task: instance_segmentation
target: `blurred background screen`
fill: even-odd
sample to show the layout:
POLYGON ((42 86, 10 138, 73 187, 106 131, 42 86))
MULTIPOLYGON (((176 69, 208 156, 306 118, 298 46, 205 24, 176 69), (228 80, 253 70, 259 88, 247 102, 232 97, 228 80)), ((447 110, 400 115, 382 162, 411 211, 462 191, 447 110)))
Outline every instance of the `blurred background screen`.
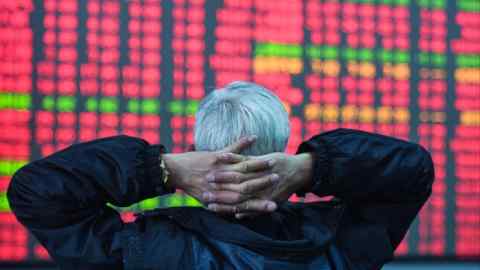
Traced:
MULTIPOLYGON (((163 143, 173 152, 184 151, 192 142, 194 115, 200 100, 213 89, 234 80, 255 81, 274 91, 282 100, 290 114, 292 132, 287 151, 293 152, 302 140, 320 132, 342 127, 376 132, 418 142, 431 151, 436 168, 436 180, 432 195, 397 251, 398 256, 408 258, 428 257, 445 258, 480 256, 480 160, 480 2, 476 0, 324 0, 223 0, 128 1, 110 0, 10 0, 0 2, 0 262, 33 262, 48 261, 48 254, 12 215, 6 197, 6 191, 12 174, 24 164, 77 142, 118 134, 125 134, 142 137, 152 143, 163 143)), ((198 204, 195 200, 182 195, 146 200, 123 210, 125 220, 131 220, 132 212, 159 207, 198 204)))

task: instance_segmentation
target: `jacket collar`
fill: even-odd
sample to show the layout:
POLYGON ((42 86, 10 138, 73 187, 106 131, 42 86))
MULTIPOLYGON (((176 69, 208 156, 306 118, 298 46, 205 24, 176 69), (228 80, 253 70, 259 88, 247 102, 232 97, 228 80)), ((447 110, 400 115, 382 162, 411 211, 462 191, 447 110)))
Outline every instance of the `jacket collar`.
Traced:
POLYGON ((157 215, 163 215, 173 220, 183 228, 204 236, 209 241, 213 239, 241 246, 255 251, 263 255, 268 255, 272 256, 288 254, 290 255, 304 258, 305 257, 317 256, 324 253, 334 238, 335 226, 332 226, 331 216, 325 215, 325 222, 320 222, 316 219, 314 223, 308 220, 313 218, 318 219, 318 212, 313 217, 311 211, 295 204, 286 203, 274 214, 279 215, 285 215, 289 222, 294 222, 300 226, 300 232, 295 238, 287 237, 280 239, 275 239, 269 236, 262 234, 256 232, 230 218, 221 217, 214 213, 202 208, 194 207, 181 207, 158 209, 143 213, 142 216, 157 215))

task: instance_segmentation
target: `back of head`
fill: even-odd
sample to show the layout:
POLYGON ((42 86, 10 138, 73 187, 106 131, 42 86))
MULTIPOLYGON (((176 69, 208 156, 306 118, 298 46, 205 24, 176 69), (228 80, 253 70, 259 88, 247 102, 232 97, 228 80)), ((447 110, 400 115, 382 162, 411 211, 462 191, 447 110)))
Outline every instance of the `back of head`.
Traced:
POLYGON ((196 118, 194 135, 195 139, 195 148, 199 151, 216 151, 222 149, 242 137, 250 135, 257 135, 257 141, 242 153, 246 155, 261 155, 274 152, 284 152, 288 141, 290 131, 288 115, 283 105, 278 97, 262 86, 249 82, 235 81, 220 89, 214 91, 203 99, 196 114, 196 118))

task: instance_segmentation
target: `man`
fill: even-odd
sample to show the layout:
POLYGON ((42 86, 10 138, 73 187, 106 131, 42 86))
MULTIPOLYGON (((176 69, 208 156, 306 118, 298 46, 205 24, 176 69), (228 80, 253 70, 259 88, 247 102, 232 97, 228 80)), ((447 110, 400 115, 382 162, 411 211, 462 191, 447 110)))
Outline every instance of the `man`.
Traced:
POLYGON ((282 154, 288 139, 287 115, 278 99, 262 87, 250 83, 236 82, 210 94, 202 103, 197 114, 195 145, 198 151, 180 154, 164 154, 162 146, 151 146, 139 139, 125 136, 113 137, 75 145, 46 158, 30 163, 16 173, 8 190, 10 204, 17 217, 39 240, 62 269, 380 269, 392 256, 411 223, 431 192, 433 168, 429 154, 418 145, 376 134, 342 129, 321 134, 301 144, 297 155, 282 154), (177 187, 204 202, 210 210, 237 215, 219 214, 200 208, 174 208, 154 210, 139 215, 135 223, 124 224, 116 211, 105 204, 125 206, 143 199, 173 192, 177 187), (335 201, 308 204, 284 202, 292 194, 304 195, 307 191, 322 196, 335 195, 335 201), (255 142, 239 138, 257 135, 255 142))

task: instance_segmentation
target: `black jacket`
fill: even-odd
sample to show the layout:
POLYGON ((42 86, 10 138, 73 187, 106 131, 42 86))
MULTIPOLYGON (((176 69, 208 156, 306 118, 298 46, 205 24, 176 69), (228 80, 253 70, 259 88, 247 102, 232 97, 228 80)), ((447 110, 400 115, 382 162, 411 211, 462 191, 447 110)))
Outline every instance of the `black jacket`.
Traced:
POLYGON ((74 145, 50 156, 33 162, 16 172, 8 189, 8 198, 12 209, 19 221, 27 227, 46 248, 51 256, 62 269, 300 269, 380 269, 384 263, 392 259, 393 253, 420 209, 430 195, 434 174, 430 155, 418 145, 385 136, 352 130, 341 129, 321 134, 300 145, 299 152, 314 152, 313 188, 309 191, 321 196, 334 195, 338 200, 319 203, 284 203, 277 212, 254 219, 239 222, 226 217, 221 217, 203 209, 183 207, 153 210, 139 215, 135 223, 123 223, 118 213, 106 204, 127 206, 144 199, 164 194, 165 190, 157 181, 161 173, 158 164, 158 155, 162 150, 162 146, 151 146, 142 139, 124 136, 112 137, 74 145))

